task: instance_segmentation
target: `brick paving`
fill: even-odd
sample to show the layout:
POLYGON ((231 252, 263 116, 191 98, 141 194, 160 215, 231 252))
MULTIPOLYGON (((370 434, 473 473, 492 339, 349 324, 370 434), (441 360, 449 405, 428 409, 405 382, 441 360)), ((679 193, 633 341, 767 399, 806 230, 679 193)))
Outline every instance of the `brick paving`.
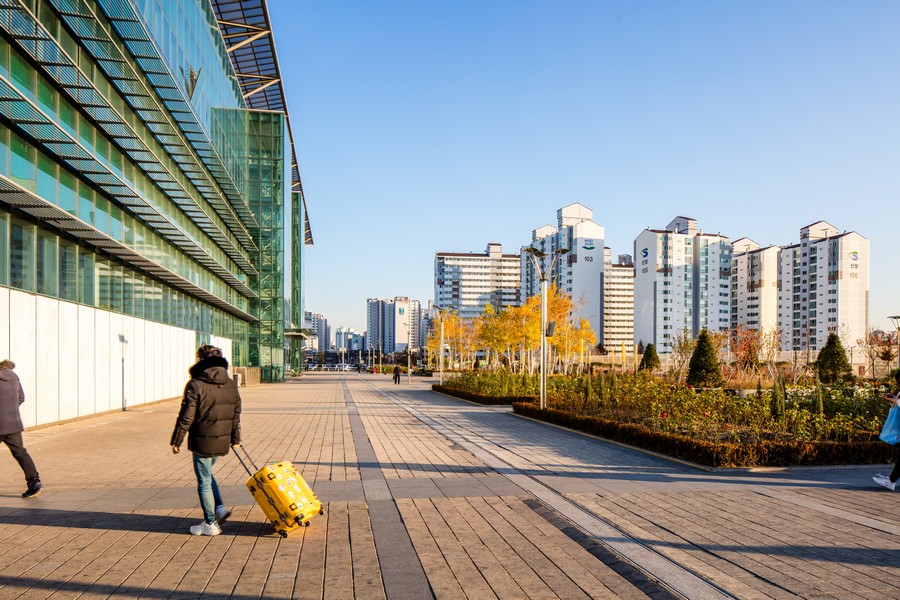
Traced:
POLYGON ((293 460, 325 504, 326 514, 284 540, 275 534, 245 488, 246 474, 232 454, 214 467, 224 499, 234 510, 220 537, 190 537, 188 527, 201 519, 188 453, 173 456, 167 447, 178 406, 177 400, 26 432, 25 437, 47 489, 36 500, 21 500, 22 474, 9 455, 0 464, 0 598, 392 598, 900 598, 900 514, 896 496, 870 482, 877 469, 791 469, 778 472, 709 472, 512 415, 506 407, 481 407, 429 392, 430 378, 392 386, 390 377, 349 373, 315 373, 289 383, 244 389, 243 438, 257 463, 293 460))

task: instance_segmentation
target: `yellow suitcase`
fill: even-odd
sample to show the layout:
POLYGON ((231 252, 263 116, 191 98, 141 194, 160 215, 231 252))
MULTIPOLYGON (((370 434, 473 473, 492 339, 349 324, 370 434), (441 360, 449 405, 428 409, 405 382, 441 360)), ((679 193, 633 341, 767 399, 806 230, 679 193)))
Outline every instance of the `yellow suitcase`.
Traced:
MULTIPOLYGON (((324 514, 321 503, 311 488, 297 471, 291 462, 284 461, 268 465, 252 473, 235 450, 236 454, 244 467, 251 476, 246 485, 256 501, 279 535, 286 537, 293 530, 303 526, 308 526, 311 519, 318 514, 324 514)), ((244 450, 246 456, 255 469, 256 467, 248 453, 244 450)))

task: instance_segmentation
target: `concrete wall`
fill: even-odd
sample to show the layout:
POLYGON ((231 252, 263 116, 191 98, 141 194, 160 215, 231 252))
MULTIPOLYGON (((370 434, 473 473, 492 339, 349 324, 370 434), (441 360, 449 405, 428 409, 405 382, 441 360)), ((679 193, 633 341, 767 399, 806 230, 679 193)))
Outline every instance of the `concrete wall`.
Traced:
MULTIPOLYGON (((180 396, 189 377, 188 369, 195 361, 195 332, 107 311, 0 287, 0 359, 8 358, 14 362, 26 396, 21 412, 25 427, 45 424, 180 396)), ((231 353, 230 340, 215 339, 229 357, 231 353)))

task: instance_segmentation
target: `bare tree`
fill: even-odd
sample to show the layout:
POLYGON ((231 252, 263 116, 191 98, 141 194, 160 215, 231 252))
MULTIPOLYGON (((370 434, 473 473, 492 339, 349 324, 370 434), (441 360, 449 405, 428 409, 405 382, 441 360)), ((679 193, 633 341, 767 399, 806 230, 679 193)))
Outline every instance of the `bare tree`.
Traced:
POLYGON ((777 366, 779 354, 781 347, 781 336, 777 328, 774 328, 761 332, 760 339, 759 360, 765 367, 770 379, 775 380, 777 372, 777 366))
POLYGON ((676 379, 681 380, 692 355, 695 342, 689 329, 685 328, 675 334, 672 338, 673 371, 676 379))

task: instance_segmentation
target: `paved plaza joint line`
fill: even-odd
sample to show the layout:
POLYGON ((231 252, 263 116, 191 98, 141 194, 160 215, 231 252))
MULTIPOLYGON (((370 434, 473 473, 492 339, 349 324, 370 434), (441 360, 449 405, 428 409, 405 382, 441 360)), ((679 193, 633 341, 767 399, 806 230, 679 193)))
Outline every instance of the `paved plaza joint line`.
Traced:
POLYGON ((234 509, 220 536, 209 538, 188 536, 187 528, 201 519, 189 456, 168 453, 168 441, 178 407, 177 400, 25 432, 25 439, 45 482, 47 491, 29 502, 20 498, 22 473, 10 457, 0 463, 8 486, 0 498, 3 565, 0 569, 0 598, 105 597, 278 599, 283 598, 900 598, 900 512, 891 493, 872 485, 869 471, 840 469, 790 470, 778 473, 708 472, 511 415, 507 407, 483 407, 432 393, 427 377, 392 386, 389 375, 317 373, 284 383, 243 389, 243 441, 258 462, 293 461, 325 504, 325 513, 285 540, 276 535, 245 488, 246 474, 232 455, 222 458, 214 468, 224 499, 234 509))

